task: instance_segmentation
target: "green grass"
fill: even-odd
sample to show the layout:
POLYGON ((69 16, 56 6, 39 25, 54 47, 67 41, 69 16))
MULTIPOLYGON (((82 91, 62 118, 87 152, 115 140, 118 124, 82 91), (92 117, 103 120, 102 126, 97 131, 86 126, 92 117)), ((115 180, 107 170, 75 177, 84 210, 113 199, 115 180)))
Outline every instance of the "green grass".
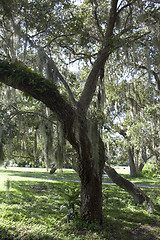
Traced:
POLYGON ((160 187, 160 178, 158 177, 149 177, 145 176, 133 177, 135 178, 128 176, 130 175, 122 174, 121 175, 134 183, 138 185, 144 185, 142 186, 148 185, 153 187, 157 186, 160 187))
MULTIPOLYGON (((43 169, 8 168, 10 169, 0 169, 0 239, 3 240, 17 239, 26 240, 34 240, 44 239, 49 240, 53 239, 72 240, 78 239, 85 240, 105 240, 103 239, 112 240, 139 239, 144 240, 157 239, 160 234, 160 211, 157 209, 154 213, 150 213, 150 209, 145 205, 140 205, 135 202, 130 195, 121 189, 115 186, 104 185, 103 190, 104 200, 103 204, 104 222, 102 227, 82 221, 79 215, 69 223, 66 222, 68 211, 67 209, 62 207, 66 205, 66 201, 64 197, 64 193, 66 189, 79 187, 79 182, 66 182, 65 179, 70 180, 78 180, 77 174, 72 170, 57 171, 55 174, 51 175, 43 169), (9 182, 9 192, 7 187, 9 182)), ((150 196, 151 196, 155 204, 160 204, 160 189, 145 189, 143 190, 150 196)), ((141 178, 134 180, 143 185, 147 181, 141 178)), ((158 184, 158 179, 152 180, 150 179, 149 183, 158 184)))

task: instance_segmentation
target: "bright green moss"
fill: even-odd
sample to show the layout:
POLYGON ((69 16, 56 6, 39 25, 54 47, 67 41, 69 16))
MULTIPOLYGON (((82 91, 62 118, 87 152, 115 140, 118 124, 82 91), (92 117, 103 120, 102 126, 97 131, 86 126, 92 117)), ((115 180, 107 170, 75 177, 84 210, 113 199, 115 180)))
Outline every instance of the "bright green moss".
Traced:
POLYGON ((10 82, 15 81, 16 81, 17 84, 23 84, 32 85, 32 88, 41 92, 42 92, 48 89, 48 88, 53 90, 56 91, 57 91, 57 86, 52 81, 47 79, 43 77, 43 75, 39 73, 34 71, 30 68, 26 67, 23 63, 17 62, 11 63, 7 61, 4 61, 0 60, 0 75, 3 74, 7 74, 10 82))

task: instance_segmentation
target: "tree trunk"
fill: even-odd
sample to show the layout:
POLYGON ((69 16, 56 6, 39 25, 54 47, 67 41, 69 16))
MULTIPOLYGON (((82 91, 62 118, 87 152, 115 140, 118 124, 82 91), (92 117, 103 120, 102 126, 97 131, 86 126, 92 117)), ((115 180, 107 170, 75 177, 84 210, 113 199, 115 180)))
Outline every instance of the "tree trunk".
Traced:
POLYGON ((145 162, 141 162, 138 168, 138 172, 141 173, 142 173, 142 170, 145 164, 145 162))
POLYGON ((81 181, 81 214, 84 218, 95 222, 102 223, 102 177, 104 167, 105 159, 105 152, 104 145, 100 137, 97 126, 97 123, 93 121, 89 121, 80 115, 79 120, 80 129, 79 127, 79 144, 80 144, 78 173, 81 181))
MULTIPOLYGON (((133 147, 129 147, 128 150, 129 159, 130 173, 131 176, 135 176, 137 175, 136 164, 135 166, 134 155, 134 149, 133 147)), ((128 137, 126 133, 126 130, 124 130, 118 127, 118 130, 119 134, 120 134, 129 142, 130 139, 128 137)))
POLYGON ((128 152, 129 156, 129 161, 130 171, 130 175, 133 177, 137 176, 137 172, 135 164, 134 159, 133 149, 129 148, 128 152))
POLYGON ((100 225, 102 222, 102 179, 103 178, 99 179, 100 178, 93 175, 90 181, 87 183, 81 179, 81 214, 84 219, 88 219, 91 221, 98 222, 100 225))
POLYGON ((148 158, 146 152, 146 147, 143 147, 141 151, 141 162, 138 168, 138 172, 142 172, 143 167, 144 167, 147 162, 153 155, 150 155, 148 158))
POLYGON ((144 166, 148 159, 147 160, 146 147, 142 147, 141 154, 141 162, 138 168, 138 172, 142 172, 142 170, 144 166))

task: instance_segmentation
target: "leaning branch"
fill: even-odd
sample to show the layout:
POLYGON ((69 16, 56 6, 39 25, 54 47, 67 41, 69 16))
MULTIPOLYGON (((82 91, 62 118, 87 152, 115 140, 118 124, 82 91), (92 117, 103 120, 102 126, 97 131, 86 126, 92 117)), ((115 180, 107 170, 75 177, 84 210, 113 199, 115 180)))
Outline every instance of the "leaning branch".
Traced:
POLYGON ((138 187, 134 184, 121 176, 115 171, 112 167, 105 165, 104 169, 107 174, 115 184, 126 191, 133 196, 133 197, 138 203, 142 204, 143 202, 147 202, 148 206, 149 204, 152 209, 154 208, 154 205, 150 198, 138 187))
POLYGON ((23 64, 18 62, 13 63, 9 63, 6 61, 0 61, 0 82, 1 82, 14 88, 22 91, 38 100, 42 102, 54 112, 57 116, 57 117, 61 122, 61 123, 65 124, 65 122, 72 122, 74 118, 75 114, 75 113, 72 107, 67 103, 63 97, 59 92, 55 84, 51 81, 46 79, 40 74, 36 72, 35 72, 28 68, 23 64))

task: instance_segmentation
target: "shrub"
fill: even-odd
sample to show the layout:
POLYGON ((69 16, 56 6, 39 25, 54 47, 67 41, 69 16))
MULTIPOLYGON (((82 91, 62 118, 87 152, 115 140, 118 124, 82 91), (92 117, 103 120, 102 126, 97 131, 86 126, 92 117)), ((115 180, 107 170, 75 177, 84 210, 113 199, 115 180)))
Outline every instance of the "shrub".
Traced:
POLYGON ((156 163, 154 162, 150 162, 146 163, 142 171, 143 175, 153 177, 157 175, 158 171, 158 167, 156 163))

